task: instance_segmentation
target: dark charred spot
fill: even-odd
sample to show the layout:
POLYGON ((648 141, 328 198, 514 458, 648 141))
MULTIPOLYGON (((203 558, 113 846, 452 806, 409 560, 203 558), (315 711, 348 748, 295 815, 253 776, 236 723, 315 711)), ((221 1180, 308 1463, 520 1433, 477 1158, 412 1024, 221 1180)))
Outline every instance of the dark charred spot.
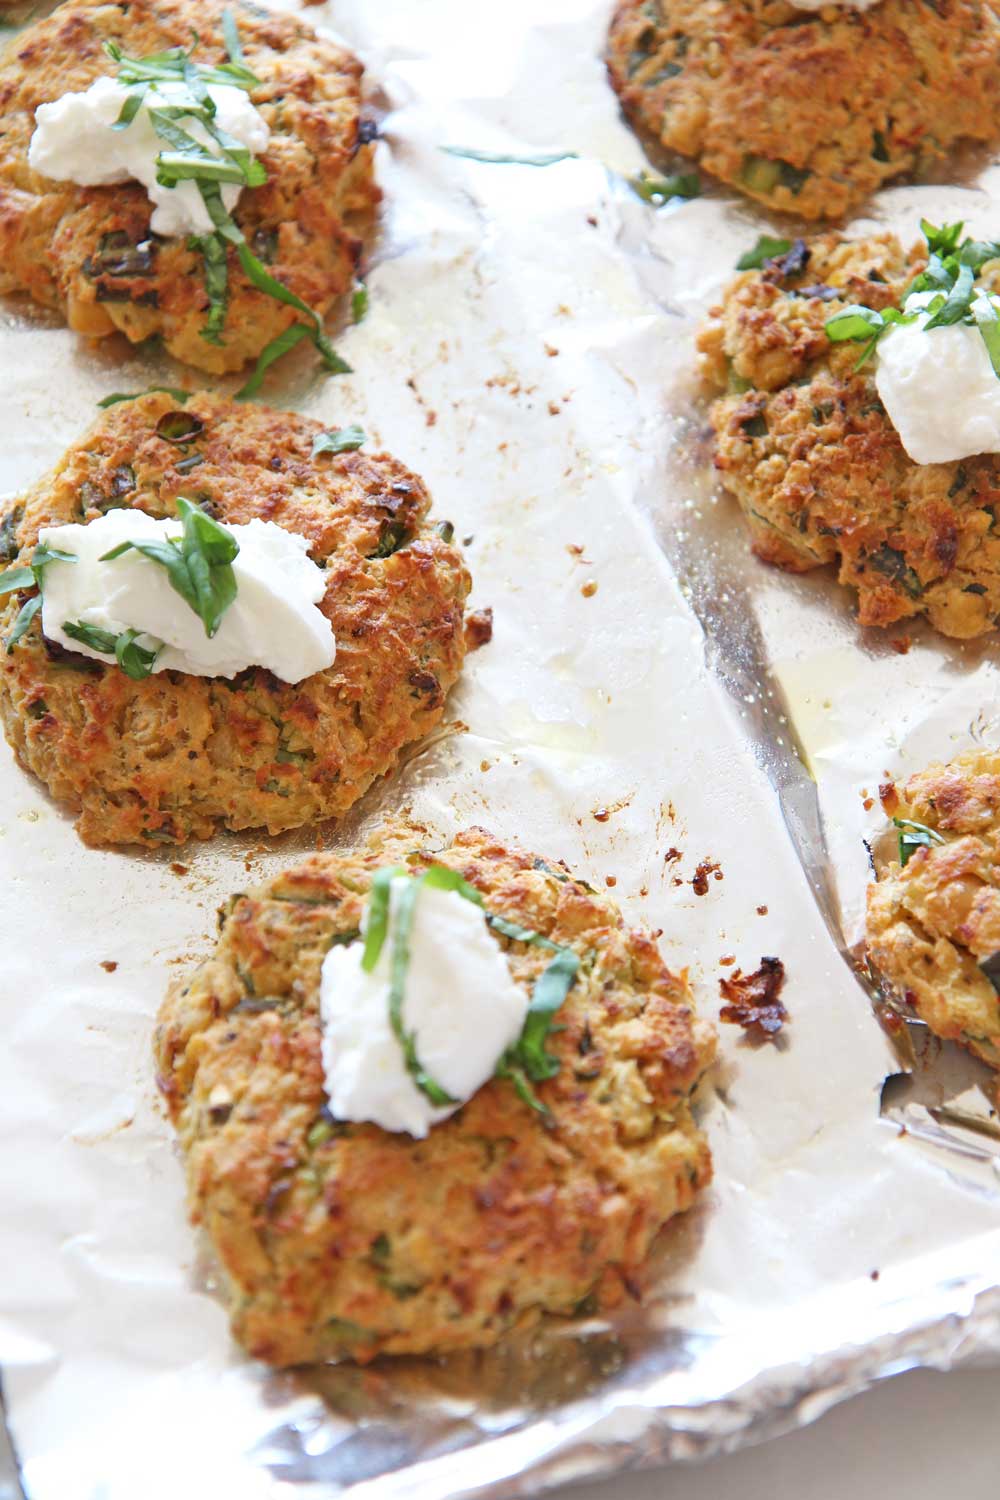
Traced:
POLYGON ((738 970, 731 976, 721 976, 719 983, 721 995, 726 1003, 720 1009, 720 1021, 740 1025, 751 1040, 758 1043, 775 1039, 788 1017, 788 1013, 779 996, 785 980, 785 969, 781 960, 774 957, 762 957, 759 968, 751 974, 745 976, 738 970))
POLYGON ((410 673, 407 680, 414 691, 415 695, 427 695, 436 701, 442 697, 439 681, 433 673, 418 670, 410 673))
POLYGON ((709 877, 719 880, 723 880, 723 873, 718 863, 706 858, 699 863, 691 883, 694 894, 701 896, 707 894, 709 887, 709 877))
POLYGON ((804 239, 798 237, 787 252, 770 260, 765 264, 762 274, 762 280, 777 284, 803 274, 811 260, 812 252, 804 239))
POLYGON ((125 230, 114 230, 102 236, 95 251, 84 260, 82 270, 89 279, 149 276, 155 269, 156 242, 148 236, 134 244, 125 230))
POLYGON ((204 431, 204 422, 194 413, 181 410, 174 410, 165 413, 158 419, 155 430, 158 437, 175 445, 182 445, 196 439, 204 431))
POLYGON ((957 557, 958 545, 958 538, 957 529, 951 525, 947 525, 940 528, 934 538, 933 549, 934 555, 946 571, 950 571, 954 565, 957 557))

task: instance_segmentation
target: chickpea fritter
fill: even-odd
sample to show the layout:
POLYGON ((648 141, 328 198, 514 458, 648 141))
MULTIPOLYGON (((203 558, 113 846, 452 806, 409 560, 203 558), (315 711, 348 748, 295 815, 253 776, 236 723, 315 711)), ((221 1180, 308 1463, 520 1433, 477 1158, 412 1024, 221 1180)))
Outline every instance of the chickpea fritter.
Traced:
POLYGON ((1000 5, 994 0, 883 0, 865 13, 839 7, 809 13, 778 0, 620 0, 611 25, 607 56, 611 81, 635 130, 657 145, 696 159, 707 172, 774 209, 810 219, 840 217, 892 179, 927 169, 960 142, 994 142, 1000 135, 1000 5))
MULTIPOLYGON (((226 61, 221 28, 222 0, 70 1, 11 40, 0 61, 0 292, 24 291, 42 305, 63 310, 71 329, 96 338, 120 331, 134 344, 159 334, 170 355, 213 374, 239 370, 301 314, 252 285, 230 245, 228 252, 229 304, 220 345, 201 336, 209 306, 202 253, 190 238, 164 238, 150 233, 151 204, 140 183, 88 188, 47 179, 29 169, 27 155, 37 106, 88 88, 100 75, 115 75, 115 66, 101 48, 110 39, 133 57, 190 44, 197 33, 197 61, 226 61)), ((322 317, 352 284, 364 236, 371 226, 379 194, 373 180, 371 133, 360 117, 361 63, 293 17, 235 4, 247 64, 262 82, 249 95, 273 133, 261 160, 269 176, 263 186, 244 190, 232 215, 266 270, 322 317)))
MULTIPOLYGON (((471 583, 459 552, 427 519, 431 501, 421 480, 388 454, 311 454, 321 424, 303 417, 196 392, 179 414, 172 394, 152 394, 113 406, 0 524, 0 557, 15 564, 29 562, 41 527, 93 520, 112 507, 132 506, 158 518, 176 514, 179 495, 203 506, 223 524, 271 520, 310 539, 310 556, 329 576, 322 610, 332 624, 338 649, 334 665, 292 686, 255 667, 230 680, 166 671, 135 682, 117 667, 66 651, 43 637, 39 615, 14 650, 0 654, 0 717, 21 763, 79 814, 78 832, 89 845, 153 842, 178 843, 225 828, 265 827, 272 833, 345 812, 377 778, 392 769, 403 747, 426 734, 442 717, 445 696, 459 675, 465 652, 463 605, 471 583)), ((0 632, 7 638, 24 593, 4 598, 0 632)))
MULTIPOLYGON (((191 1218, 207 1228, 227 1277, 234 1333, 252 1355, 278 1365, 345 1357, 365 1362, 380 1354, 424 1354, 492 1344, 548 1311, 569 1314, 592 1293, 609 1306, 641 1265, 657 1232, 711 1180, 711 1153, 691 1114, 690 1094, 714 1056, 714 1032, 694 1019, 688 981, 667 969, 649 932, 625 927, 617 906, 558 865, 502 845, 480 828, 462 832, 444 852, 418 849, 419 833, 397 827, 350 854, 317 854, 268 884, 231 900, 213 956, 165 999, 155 1039, 159 1081, 185 1151, 191 1218), (548 1120, 519 1098, 510 1081, 494 1079, 424 1140, 333 1119, 325 1107, 319 1010, 320 971, 331 944, 355 938, 372 875, 381 865, 405 863, 417 872, 433 863, 454 867, 482 893, 488 909, 576 950, 582 963, 548 1043, 561 1069, 536 1089, 548 1120)), ((495 934, 517 982, 530 989, 549 955, 495 934)))
POLYGON ((870 964, 891 991, 939 1037, 959 1042, 996 1070, 1000 1066, 1000 750, 976 750, 911 776, 902 788, 888 782, 880 791, 886 814, 903 823, 902 836, 909 841, 905 863, 889 862, 868 889, 867 941, 870 964))
POLYGON ((862 303, 879 310, 895 305, 926 259, 926 247, 914 247, 907 256, 895 236, 885 233, 855 243, 832 233, 796 243, 788 254, 735 278, 698 337, 703 373, 713 389, 729 391, 711 405, 716 469, 745 512, 756 556, 795 573, 838 562, 840 582, 857 589, 860 624, 882 626, 923 614, 944 635, 964 639, 992 631, 1000 614, 1000 455, 982 455, 959 462, 918 465, 908 457, 877 393, 872 359, 858 371, 859 345, 829 343, 824 323, 847 304, 862 303))

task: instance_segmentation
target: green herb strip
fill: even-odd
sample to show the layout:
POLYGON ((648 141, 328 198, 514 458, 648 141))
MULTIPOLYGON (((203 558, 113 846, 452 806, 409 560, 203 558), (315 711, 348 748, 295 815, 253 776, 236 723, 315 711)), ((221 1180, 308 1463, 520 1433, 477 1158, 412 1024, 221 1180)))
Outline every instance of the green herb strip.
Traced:
POLYGON ((909 860, 918 848, 944 845, 945 840, 940 833, 924 824, 907 819, 893 818, 893 822, 898 831, 897 835, 898 857, 901 868, 905 868, 909 860))
POLYGON ((25 603, 16 618, 11 632, 6 641, 7 655, 11 653, 27 631, 42 605, 44 570, 53 561, 75 563, 79 560, 76 555, 59 550, 40 542, 36 548, 30 565, 4 571, 0 576, 0 597, 25 588, 37 588, 39 592, 25 603))
POLYGON ((981 297, 972 305, 972 313, 988 353, 994 373, 1000 378, 1000 316, 995 301, 991 298, 981 297))
POLYGON ((855 304, 840 311, 827 321, 824 328, 830 342, 859 341, 865 345, 854 372, 861 368, 876 349, 879 341, 892 326, 911 323, 925 314, 924 331, 965 323, 978 328, 994 371, 1000 379, 1000 318, 993 295, 976 296, 976 279, 985 263, 1000 258, 1000 243, 962 239, 963 222, 938 227, 921 218, 920 225, 928 247, 928 264, 903 292, 901 305, 913 294, 936 293, 925 309, 907 314, 899 307, 880 311, 855 304))
POLYGON ((409 880, 399 893, 393 922, 389 993, 389 1016, 393 1032, 402 1050, 407 1070, 422 1093, 437 1107, 445 1107, 459 1103, 429 1075, 420 1062, 417 1054, 415 1033, 406 1029, 402 1014, 410 952, 409 946, 416 901, 425 879, 409 880))
POLYGON ((367 434, 358 425, 352 425, 346 428, 335 429, 318 434, 314 441, 312 449, 312 458, 324 453, 338 454, 355 451, 361 448, 367 440, 367 434))
POLYGON ((100 400, 96 405, 101 409, 106 409, 120 403, 129 402, 139 399, 148 394, 159 393, 169 394, 183 405, 189 398, 192 393, 178 388, 163 386, 151 386, 142 391, 136 392, 118 392, 112 393, 100 400))
POLYGON ((627 179, 629 186, 644 201, 658 206, 675 199, 689 200, 699 196, 701 192, 700 177, 695 173, 683 173, 664 178, 654 178, 643 172, 636 176, 627 179))
MULTIPOLYGON (((497 1065, 496 1076, 511 1081, 520 1098, 534 1110, 546 1116, 548 1112, 530 1085, 554 1077, 560 1070, 560 1062, 545 1050, 555 1015, 564 1003, 580 967, 576 951, 486 909, 481 893, 452 868, 433 865, 419 877, 412 877, 400 895, 393 920, 389 999, 390 1020, 408 1070, 420 1090, 437 1106, 457 1103, 427 1073, 419 1061, 414 1033, 406 1031, 402 1013, 414 908, 421 887, 453 892, 482 909, 489 928, 512 941, 544 948, 556 955, 536 980, 520 1037, 504 1054, 497 1065)), ((378 962, 388 936, 391 886, 393 879, 410 873, 401 867, 387 867, 376 872, 371 885, 361 970, 372 974, 378 962)))
POLYGON ((130 628, 116 635, 81 621, 74 622, 66 621, 62 627, 64 634, 104 655, 114 656, 124 673, 133 680, 142 680, 150 675, 161 647, 152 650, 136 645, 137 639, 142 632, 130 628))
MULTIPOLYGON (((228 246, 234 247, 245 275, 256 289, 303 314, 307 321, 294 323, 261 351, 254 372, 236 397, 248 400, 259 392, 268 368, 308 336, 330 372, 350 373, 350 366, 338 355, 324 333, 320 316, 272 275, 250 249, 223 202, 219 184, 226 182, 248 187, 262 186, 268 174, 247 148, 215 123, 216 108, 208 89, 213 85, 230 84, 249 92, 261 82, 246 65, 235 19, 228 8, 223 14, 222 27, 229 62, 214 67, 191 61, 197 37, 188 52, 178 47, 139 59, 126 56, 115 42, 105 42, 105 51, 118 66, 118 81, 131 89, 114 128, 126 128, 136 116, 149 86, 167 82, 185 85, 190 100, 149 109, 150 122, 165 148, 157 156, 157 181, 168 188, 189 180, 196 183, 215 230, 210 234, 189 236, 188 246, 202 257, 208 312, 201 334, 207 343, 222 345, 229 300, 228 246), (198 120, 220 150, 217 157, 178 123, 185 119, 198 120)), ((354 301, 356 321, 365 309, 354 301)))
POLYGON ((388 918, 391 882, 395 878, 410 873, 401 867, 386 867, 377 871, 373 877, 370 890, 367 918, 364 950, 361 962, 363 972, 370 974, 374 971, 383 948, 388 928, 388 918))
POLYGON ((766 262, 790 251, 792 247, 791 241, 762 234, 752 249, 742 255, 736 264, 736 269, 742 271, 762 268, 766 262))
POLYGON ((239 545, 232 533, 182 496, 176 501, 183 524, 182 538, 145 542, 125 541, 101 557, 99 561, 113 561, 132 549, 166 568, 171 586, 202 619, 206 634, 210 639, 216 634, 225 612, 236 598, 237 586, 232 564, 239 552, 239 545))

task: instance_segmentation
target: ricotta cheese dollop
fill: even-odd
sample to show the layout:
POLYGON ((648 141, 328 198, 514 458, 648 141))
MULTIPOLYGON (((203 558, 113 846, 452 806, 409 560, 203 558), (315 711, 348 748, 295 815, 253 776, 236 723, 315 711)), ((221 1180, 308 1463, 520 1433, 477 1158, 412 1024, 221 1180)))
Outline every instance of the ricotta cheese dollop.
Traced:
MULTIPOLYGON (((1000 379, 995 373, 978 326, 962 323, 925 330, 928 315, 924 312, 914 323, 894 325, 880 340, 875 378, 878 394, 909 457, 918 464, 955 461, 979 454, 1000 452, 1000 379)), ((903 307, 906 314, 925 309, 935 295, 934 291, 911 294, 903 307)), ((973 311, 985 296, 982 292, 972 305, 973 311)))
MULTIPOLYGON (((153 206, 151 231, 164 236, 211 233, 214 227, 200 195, 197 183, 191 179, 166 188, 157 182, 156 156, 166 148, 150 121, 149 108, 175 107, 191 100, 186 84, 164 81, 148 89, 136 115, 125 129, 113 129, 130 90, 109 76, 101 76, 85 92, 65 94, 56 101, 40 105, 35 112, 36 127, 29 144, 29 167, 50 179, 88 186, 103 186, 135 179, 143 185, 153 206)), ((243 89, 229 85, 209 85, 207 91, 216 106, 215 124, 257 156, 266 148, 271 131, 243 89)), ((184 130, 217 158, 223 151, 198 120, 188 117, 178 121, 184 130)), ((227 211, 233 210, 244 184, 221 183, 221 194, 227 211)))
POLYGON ((238 591, 213 638, 207 637, 202 619, 171 585, 167 568, 133 550, 107 562, 99 559, 125 541, 163 541, 181 536, 178 520, 157 520, 136 509, 122 508, 89 523, 42 528, 38 538, 48 546, 77 556, 77 563, 53 561, 45 566, 42 617, 44 635, 73 651, 105 662, 110 658, 64 633, 63 624, 81 622, 116 635, 131 628, 142 632, 138 644, 151 650, 164 643, 152 671, 175 670, 198 676, 232 677, 251 666, 263 667, 290 684, 332 665, 337 650, 332 626, 317 606, 325 594, 325 572, 308 557, 309 540, 274 523, 256 520, 227 527, 241 548, 232 565, 238 591))
POLYGON ((388 932, 377 964, 370 975, 362 970, 363 942, 333 947, 323 962, 321 984, 322 1057, 331 1112, 340 1120, 375 1123, 384 1129, 423 1138, 432 1126, 451 1114, 491 1078, 503 1053, 519 1038, 527 1012, 528 996, 512 977, 504 954, 490 934, 481 908, 452 891, 421 887, 414 908, 402 1017, 406 1030, 413 1033, 420 1066, 459 1104, 436 1107, 413 1081, 391 1026, 388 995, 395 909, 408 876, 391 881, 388 932))

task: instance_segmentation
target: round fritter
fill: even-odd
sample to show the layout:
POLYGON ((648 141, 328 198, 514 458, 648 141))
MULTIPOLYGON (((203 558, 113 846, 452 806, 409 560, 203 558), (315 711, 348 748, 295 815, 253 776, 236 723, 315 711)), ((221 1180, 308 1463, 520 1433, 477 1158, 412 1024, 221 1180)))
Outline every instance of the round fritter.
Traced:
POLYGON ((1000 4, 995 0, 883 0, 866 12, 830 7, 812 14, 777 0, 621 0, 612 23, 607 56, 611 80, 635 129, 659 145, 696 159, 708 172, 775 209, 811 219, 840 216, 892 178, 923 169, 960 141, 991 142, 1000 137, 1000 4))
MULTIPOLYGON (((714 1033, 694 1019, 688 981, 667 969, 649 932, 625 927, 616 905, 558 865, 502 845, 480 828, 464 832, 444 852, 419 849, 420 833, 396 827, 352 854, 316 854, 268 885, 235 897, 224 911, 215 954, 164 1002, 155 1039, 158 1076, 186 1156, 191 1217, 207 1227, 228 1280, 234 1332, 252 1355, 280 1365, 345 1356, 366 1361, 378 1354, 421 1354, 489 1344, 547 1311, 568 1313, 593 1292, 608 1304, 640 1265, 661 1225, 687 1207, 712 1174, 708 1146, 692 1119, 689 1096, 714 1055, 714 1033), (406 862, 416 873, 433 862, 457 869, 482 892, 487 908, 577 951, 582 963, 548 1044, 561 1070, 535 1090, 551 1116, 546 1120, 518 1098, 510 1081, 493 1080, 424 1140, 333 1119, 325 1106, 319 1013, 320 966, 332 943, 356 936, 372 874, 378 867, 406 862)), ((517 982, 530 989, 549 955, 495 934, 517 982)))
MULTIPOLYGON (((387 454, 310 455, 320 424, 299 416, 196 392, 179 413, 173 395, 153 394, 114 406, 0 524, 0 547, 11 561, 29 562, 40 527, 93 520, 112 507, 134 506, 157 518, 175 514, 178 495, 199 503, 224 524, 269 519, 310 539, 310 557, 326 569, 329 583, 321 607, 336 632, 335 665, 292 686, 255 667, 230 680, 163 671, 136 683, 119 669, 67 651, 42 637, 39 615, 13 651, 0 655, 0 710, 7 735, 22 763, 79 813, 78 832, 93 845, 208 837, 220 825, 233 829, 264 825, 271 833, 346 811, 378 777, 392 768, 402 748, 435 726, 464 658, 463 604, 471 584, 460 554, 426 518, 431 502, 421 479, 387 454)), ((6 637, 26 596, 22 591, 1 601, 0 631, 6 637)))
MULTIPOLYGON (((197 61, 224 62, 220 0, 71 0, 12 40, 0 62, 0 292, 27 291, 37 302, 63 310, 72 329, 98 338, 119 330, 135 343, 157 334, 174 357, 215 374, 239 369, 300 314, 252 286, 229 248, 229 308, 220 347, 200 336, 208 307, 202 255, 186 238, 163 238, 150 233, 151 205, 139 183, 87 188, 51 181, 28 169, 27 155, 37 105, 86 88, 99 76, 116 72, 101 43, 114 39, 129 55, 140 56, 198 39, 197 61)), ((378 194, 372 175, 371 127, 360 119, 360 62, 295 19, 236 3, 233 7, 249 68, 262 80, 250 96, 273 133, 261 160, 269 173, 264 186, 244 190, 233 215, 253 250, 276 278, 322 316, 352 282, 363 236, 372 221, 378 194)))
MULTIPOLYGON (((908 457, 877 395, 873 359, 857 370, 861 345, 829 343, 824 322, 846 305, 859 302, 881 310, 896 303, 927 257, 924 246, 905 254, 895 236, 886 233, 853 243, 833 233, 795 244, 787 255, 734 279, 699 336, 704 374, 714 388, 729 390, 711 408, 716 468, 746 514, 756 555, 795 573, 839 561, 839 580, 858 590, 860 623, 883 626, 922 614, 945 635, 967 639, 992 630, 1000 616, 1000 455, 986 455, 951 463, 918 465, 908 457)), ((998 277, 986 266, 983 279, 996 287, 998 277)))
POLYGON ((962 1043, 996 1070, 1000 1066, 1000 750, 976 750, 914 775, 901 788, 890 782, 881 788, 882 805, 889 817, 912 821, 930 830, 926 844, 912 849, 903 868, 896 860, 888 863, 868 890, 867 939, 870 964, 892 992, 938 1036, 962 1043))

